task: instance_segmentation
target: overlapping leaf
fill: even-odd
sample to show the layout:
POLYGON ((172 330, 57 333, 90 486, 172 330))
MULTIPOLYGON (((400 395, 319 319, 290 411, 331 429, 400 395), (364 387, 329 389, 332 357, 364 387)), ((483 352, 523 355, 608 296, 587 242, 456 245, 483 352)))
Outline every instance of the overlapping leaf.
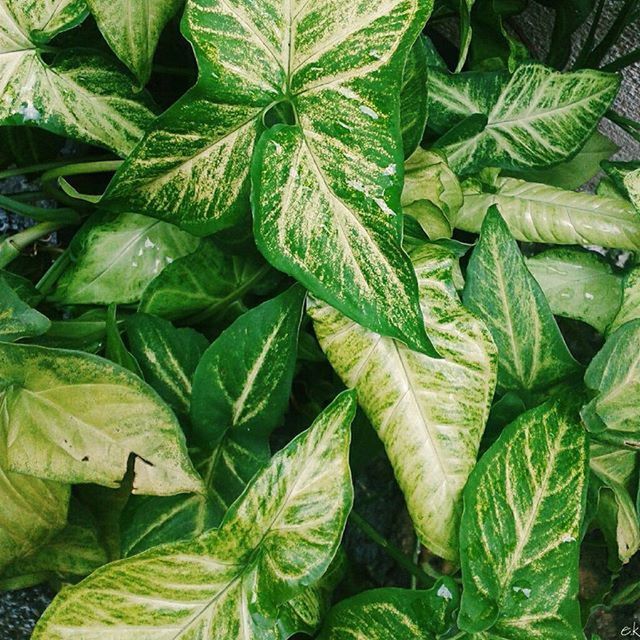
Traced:
POLYGON ((175 417, 150 388, 129 372, 92 355, 27 345, 0 343, 0 379, 3 410, 0 422, 7 444, 7 461, 9 470, 60 482, 79 483, 92 482, 116 487, 125 475, 129 456, 134 453, 134 492, 156 495, 170 495, 201 490, 202 485, 187 456, 184 438, 175 417))
POLYGON ((415 151, 422 139, 424 132, 427 118, 428 102, 427 84, 428 76, 427 52, 425 39, 420 35, 414 44, 407 58, 403 74, 403 79, 400 97, 400 114, 404 153, 407 158, 415 151))
POLYGON ((468 266, 464 291, 464 304, 486 322, 497 346, 499 355, 498 386, 504 391, 508 390, 529 392, 548 386, 578 372, 579 368, 569 351, 559 330, 542 290, 528 270, 516 243, 497 209, 492 206, 483 223, 479 242, 473 252, 468 266))
POLYGON ((51 324, 47 317, 31 307, 20 298, 4 277, 0 275, 0 341, 13 341, 20 338, 40 335, 46 332, 51 324))
POLYGON ((623 291, 621 304, 609 328, 609 332, 613 332, 627 322, 640 318, 640 268, 636 267, 628 271, 623 278, 623 291))
POLYGON ((126 155, 134 146, 153 117, 149 98, 143 95, 135 95, 131 81, 121 70, 102 55, 72 49, 58 54, 51 65, 46 64, 41 57, 41 49, 56 33, 74 26, 86 16, 86 4, 80 0, 46 0, 36 3, 26 0, 1 0, 0 6, 0 124, 33 124, 65 136, 106 147, 121 155, 126 155))
POLYGON ((453 256, 441 246, 427 244, 411 253, 419 279, 422 309, 427 332, 442 358, 437 359, 412 351, 398 342, 374 333, 358 325, 327 305, 315 299, 309 309, 319 341, 333 367, 348 386, 356 390, 359 401, 384 444, 407 503, 414 525, 423 544, 439 555, 454 559, 457 555, 457 531, 460 495, 475 461, 495 384, 496 359, 495 348, 485 327, 460 305, 452 282, 453 256))
POLYGON ((352 501, 352 488, 348 464, 349 426, 355 411, 355 400, 351 394, 343 394, 320 415, 313 425, 274 457, 270 465, 256 476, 241 499, 231 509, 220 527, 192 540, 161 546, 99 570, 83 582, 62 592, 41 619, 33 635, 34 640, 56 640, 117 635, 120 639, 151 640, 208 640, 214 635, 221 640, 235 640, 240 637, 285 640, 277 628, 276 617, 281 606, 323 575, 336 553, 352 501))
POLYGON ((550 402, 524 414, 507 428, 474 469, 464 493, 464 510, 461 527, 461 556, 464 587, 458 625, 470 633, 487 632, 487 638, 528 639, 538 637, 553 640, 582 640, 583 635, 577 598, 580 527, 586 498, 587 447, 585 434, 574 408, 550 402))

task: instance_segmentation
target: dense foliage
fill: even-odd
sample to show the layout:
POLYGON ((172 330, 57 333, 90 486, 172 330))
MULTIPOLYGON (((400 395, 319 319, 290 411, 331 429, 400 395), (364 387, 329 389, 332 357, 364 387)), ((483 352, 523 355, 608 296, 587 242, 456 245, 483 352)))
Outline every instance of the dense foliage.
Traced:
POLYGON ((639 572, 629 571, 640 547, 640 262, 640 163, 610 161, 617 148, 597 127, 606 117, 640 140, 640 125, 613 110, 623 68, 640 58, 639 50, 614 60, 606 56, 625 28, 640 18, 640 2, 624 0, 610 26, 601 23, 604 0, 538 1, 556 14, 547 59, 538 60, 510 21, 529 4, 524 0, 195 0, 0 0, 0 203, 14 228, 0 243, 0 590, 13 590, 46 582, 61 589, 33 631, 33 640, 284 640, 299 633, 325 640, 464 640, 580 640, 592 612, 628 604, 640 597, 639 572), (396 477, 385 504, 390 542, 358 510, 378 491, 370 471, 379 463, 396 477), (385 578, 342 538, 346 527, 365 533, 397 562, 398 570, 385 578), (594 14, 578 48, 572 34, 594 14), (395 516, 404 497, 407 521, 395 516))

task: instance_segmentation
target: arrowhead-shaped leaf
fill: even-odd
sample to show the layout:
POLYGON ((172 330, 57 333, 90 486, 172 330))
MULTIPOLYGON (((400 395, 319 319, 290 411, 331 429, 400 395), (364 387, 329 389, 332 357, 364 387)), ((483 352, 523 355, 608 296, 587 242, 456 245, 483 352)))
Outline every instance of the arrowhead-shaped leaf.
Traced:
POLYGON ((487 214, 483 223, 480 238, 469 261, 464 292, 464 304, 485 321, 499 350, 498 387, 505 391, 509 390, 530 392, 548 386, 578 372, 580 367, 570 354, 542 291, 539 285, 528 270, 518 247, 496 207, 492 207, 487 214))
POLYGON ((355 411, 355 398, 345 392, 318 417, 313 426, 275 455, 270 465, 255 477, 240 500, 234 504, 220 527, 192 540, 157 547, 137 556, 104 567, 78 585, 64 590, 49 608, 34 631, 33 640, 59 640, 77 638, 117 637, 121 640, 207 640, 215 635, 219 640, 256 639, 284 639, 275 626, 278 608, 324 574, 336 553, 352 501, 352 489, 348 463, 349 426, 355 411))
POLYGON ((475 467, 464 492, 464 508, 461 527, 461 561, 464 587, 458 625, 469 633, 487 631, 487 637, 527 640, 538 637, 548 640, 583 640, 577 596, 580 529, 586 498, 587 447, 585 433, 573 408, 548 403, 524 414, 508 427, 475 467))
POLYGON ((333 367, 347 385, 356 390, 359 402, 384 444, 403 493, 416 530, 423 544, 440 556, 452 559, 457 557, 457 530, 462 489, 474 464, 487 417, 495 383, 496 353, 489 334, 482 324, 464 309, 458 300, 452 280, 453 257, 444 247, 426 244, 412 253, 419 280, 422 307, 427 333, 443 358, 437 359, 412 351, 398 342, 366 330, 319 300, 312 300, 309 309, 319 341, 333 367))
POLYGON ((130 372, 92 355, 27 345, 0 343, 0 379, 3 410, 0 422, 7 439, 7 457, 10 470, 56 481, 72 483, 94 483, 117 487, 125 474, 129 455, 136 454, 134 492, 163 495, 202 490, 202 485, 187 456, 183 435, 173 414, 151 389, 130 372))
POLYGON ((46 64, 41 57, 40 48, 59 32, 74 26, 86 16, 86 4, 78 0, 45 0, 36 3, 25 0, 0 0, 0 65, 3 71, 0 77, 0 123, 5 125, 26 124, 36 125, 62 135, 106 147, 123 157, 132 149, 153 117, 150 99, 143 94, 136 95, 131 82, 121 70, 102 55, 76 50, 58 54, 51 65, 46 64))
POLYGON ((464 202, 453 222, 456 228, 477 233, 490 205, 497 205, 513 236, 518 240, 551 244, 592 245, 634 250, 640 247, 640 217, 631 204, 620 198, 593 195, 586 193, 562 190, 544 184, 532 183, 510 178, 498 178, 491 193, 485 193, 473 185, 466 185, 464 202))

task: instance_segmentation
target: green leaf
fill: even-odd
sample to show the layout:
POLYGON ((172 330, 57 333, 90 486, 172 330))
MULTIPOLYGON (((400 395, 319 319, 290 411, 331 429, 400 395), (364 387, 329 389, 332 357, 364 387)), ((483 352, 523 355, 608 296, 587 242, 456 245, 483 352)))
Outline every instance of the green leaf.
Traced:
POLYGON ((449 628, 452 614, 459 602, 458 587, 452 579, 446 578, 439 581, 432 589, 425 591, 390 588, 369 590, 342 601, 333 607, 317 640, 352 640, 360 637, 369 640, 433 640, 449 628))
POLYGON ((640 447, 640 421, 637 408, 640 401, 640 320, 635 320, 626 323, 612 334, 590 364, 585 375, 585 385, 597 393, 595 398, 583 408, 581 415, 587 426, 592 432, 598 433, 606 429, 605 436, 619 442, 624 446, 640 447))
POLYGON ((212 242, 203 241, 196 251, 168 265, 147 287, 142 296, 139 310, 145 313, 160 316, 169 320, 181 320, 188 319, 193 323, 205 320, 219 320, 233 304, 240 300, 263 280, 269 273, 270 269, 259 256, 251 254, 227 256, 212 242))
POLYGON ((445 148, 451 167, 458 173, 471 173, 488 166, 510 169, 541 167, 568 159, 581 148, 615 98, 620 81, 616 75, 590 70, 585 70, 572 73, 560 73, 536 64, 526 64, 518 68, 489 113, 487 126, 481 133, 445 148))
POLYGON ((623 291, 621 304, 609 328, 609 332, 613 332, 627 322, 640 318, 640 267, 635 267, 623 276, 623 291))
POLYGON ((401 343, 374 333, 358 325, 317 299, 312 300, 308 308, 320 344, 333 367, 347 385, 356 390, 359 402, 383 442, 406 501, 415 528, 423 544, 438 555, 450 559, 457 558, 457 533, 462 489, 475 462, 480 440, 488 414, 495 383, 496 355, 490 336, 482 324, 464 309, 458 300, 452 280, 454 259, 448 250, 434 244, 424 244, 412 253, 421 291, 421 303, 427 332, 442 358, 437 359, 412 351, 401 343))
POLYGON ((612 321, 620 306, 622 298, 622 286, 621 277, 615 273, 607 262, 594 253, 570 249, 550 249, 526 260, 527 267, 543 290, 553 314, 584 321, 603 333, 612 321))
POLYGON ((35 125, 64 136, 106 147, 124 157, 133 147, 152 118, 151 101, 147 95, 136 95, 130 79, 121 72, 120 68, 100 54, 77 50, 70 50, 58 53, 50 66, 41 57, 41 50, 54 35, 77 24, 86 16, 86 4, 80 0, 46 0, 36 3, 26 0, 9 1, 3 0, 0 5, 0 63, 4 71, 0 79, 0 124, 8 125, 25 124, 35 125))
POLYGON ((219 524, 227 510, 255 474, 269 460, 269 435, 280 423, 288 405, 295 365, 304 291, 297 286, 245 313, 223 332, 205 352, 195 371, 191 401, 193 458, 204 479, 207 496, 183 496, 173 499, 133 501, 125 531, 125 552, 129 554, 148 548, 152 545, 198 534, 219 524))
POLYGON ((115 304, 111 304, 108 308, 107 313, 106 333, 105 356, 107 359, 141 377, 142 375, 140 368, 135 358, 127 349, 122 339, 118 325, 117 314, 117 308, 115 304))
POLYGON ((578 600, 578 569, 580 526, 586 500, 587 447, 585 434, 574 409, 557 403, 548 403, 524 414, 507 428, 474 469, 464 492, 464 509, 461 527, 461 562, 464 587, 458 625, 469 633, 487 631, 487 638, 529 639, 537 637, 553 640, 583 639, 578 600))
POLYGON ((172 225, 143 215, 128 213, 117 215, 101 212, 94 215, 74 237, 70 247, 72 263, 59 280, 51 299, 62 304, 120 304, 137 302, 148 284, 170 263, 196 250, 200 240, 172 225))
POLYGON ((51 324, 48 318, 31 307, 20 298, 4 277, 0 274, 0 341, 14 341, 21 338, 41 335, 47 331, 51 324))
POLYGON ((407 158, 414 152, 421 142, 424 133, 427 117, 428 98, 427 89, 428 74, 426 42, 424 36, 419 36, 410 51, 405 65, 400 96, 400 115, 404 154, 407 158))
POLYGON ((174 416, 150 388, 131 373, 101 358, 77 352, 49 349, 36 346, 0 343, 0 382, 3 410, 0 421, 7 438, 7 457, 10 470, 52 480, 73 483, 91 482, 117 487, 125 473, 129 456, 134 453, 134 492, 158 495, 171 495, 182 492, 201 491, 201 481, 188 460, 183 436, 174 416))
POLYGON ((104 567, 78 585, 64 590, 54 601, 35 628, 33 640, 58 640, 117 634, 121 640, 208 638, 235 640, 240 637, 284 639, 276 627, 277 609, 325 573, 337 551, 353 496, 348 464, 349 426, 355 411, 355 399, 348 393, 341 395, 318 417, 313 426, 275 455, 270 465, 255 477, 240 500, 234 504, 220 527, 192 540, 157 547, 137 556, 104 567))
POLYGON ((606 136, 595 130, 582 148, 573 158, 550 167, 511 172, 511 176, 531 182, 541 183, 567 190, 577 189, 597 175, 600 170, 600 163, 606 160, 618 150, 618 146, 606 136))
POLYGON ((106 312, 102 309, 91 309, 72 319, 51 322, 51 326, 46 334, 33 338, 30 342, 46 347, 71 349, 95 353, 100 351, 106 341, 106 312))
POLYGON ((107 203, 166 218, 202 236, 235 223, 246 213, 250 156, 252 160, 252 196, 256 243, 269 262, 354 319, 423 351, 430 348, 420 321, 415 278, 409 260, 400 247, 402 164, 398 99, 406 57, 430 13, 432 2, 367 0, 354 8, 327 0, 320 3, 270 2, 264 7, 242 0, 219 4, 195 0, 187 5, 182 31, 193 44, 200 69, 199 84, 160 119, 114 177, 106 195, 107 203), (282 102, 294 111, 295 125, 279 124, 264 132, 254 152, 254 142, 268 119, 282 102))
POLYGON ((513 236, 518 240, 551 244, 594 245, 634 250, 640 247, 640 218, 632 205, 622 199, 562 190, 542 184, 530 183, 510 178, 497 178, 494 193, 485 193, 469 182, 466 186, 464 202, 453 223, 456 228, 475 233, 479 231, 488 208, 492 205, 497 205, 513 236))
POLYGON ((127 339, 132 352, 142 371, 144 378, 179 416, 188 416, 190 407, 192 384, 192 379, 199 361, 208 345, 206 338, 191 328, 176 328, 166 320, 145 314, 137 314, 127 319, 127 339))
POLYGON ((549 386, 579 372, 578 365, 569 352, 541 289, 527 269, 518 247, 496 207, 491 207, 483 223, 479 241, 472 254, 468 266, 463 297, 465 305, 486 323, 493 337, 499 353, 498 386, 502 391, 512 390, 530 392, 549 386))
POLYGON ((117 56, 133 73, 142 85, 146 84, 151 72, 151 67, 158 40, 166 24, 177 12, 182 4, 182 0, 141 0, 134 2, 127 0, 87 0, 88 5, 106 41, 117 56))

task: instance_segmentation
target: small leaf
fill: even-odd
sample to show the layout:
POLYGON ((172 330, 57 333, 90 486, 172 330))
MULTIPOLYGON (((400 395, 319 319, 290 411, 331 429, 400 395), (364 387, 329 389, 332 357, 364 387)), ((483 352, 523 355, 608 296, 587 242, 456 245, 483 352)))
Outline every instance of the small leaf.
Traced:
POLYGON ((497 205, 513 236, 518 240, 551 244, 594 245, 634 250, 640 247, 640 218, 632 205, 622 199, 562 190, 542 184, 530 183, 510 178, 498 178, 491 193, 484 193, 474 184, 466 183, 464 202, 452 224, 457 228, 475 233, 479 231, 488 208, 492 205, 497 205))
POLYGON ((458 604, 459 598, 457 585, 452 579, 447 578, 439 580, 432 589, 425 591, 390 588, 369 590, 342 601, 333 607, 317 640, 352 640, 356 638, 364 638, 373 640, 434 640, 449 629, 451 622, 451 616, 458 604))
POLYGON ((240 500, 230 510, 221 526, 195 539, 157 547, 139 555, 104 567, 82 582, 61 592, 40 620, 33 634, 33 640, 60 640, 117 633, 121 640, 150 638, 210 638, 213 632, 218 640, 271 638, 284 640, 275 627, 279 607, 322 576, 336 554, 353 498, 348 462, 349 426, 355 412, 355 400, 350 393, 340 395, 317 419, 312 427, 275 455, 270 465, 255 477, 240 500))
POLYGON ((0 341, 14 341, 24 337, 31 337, 40 335, 47 332, 51 325, 48 318, 28 305, 19 296, 10 285, 6 278, 0 275, 0 341))
POLYGON ((195 251, 200 241, 196 238, 172 225, 149 217, 130 213, 117 215, 101 212, 92 217, 74 237, 70 247, 72 265, 61 275, 51 299, 62 304, 121 304, 137 302, 148 284, 171 262, 195 251))
POLYGON ((134 73, 141 85, 145 85, 151 72, 151 65, 160 34, 168 21, 175 15, 182 4, 182 0, 142 0, 133 3, 128 0, 86 0, 103 36, 119 59, 134 73))
POLYGON ((541 287, 554 315, 577 319, 587 323, 603 334, 612 321, 621 304, 622 294, 622 286, 621 277, 613 271, 609 264, 594 253, 568 249, 550 249, 526 260, 527 267, 541 287))
POLYGON ((462 489, 475 462, 480 440, 488 414, 495 383, 496 359, 495 348, 485 327, 462 307, 456 295, 452 280, 453 259, 449 251, 435 244, 424 244, 412 253, 420 285, 422 307, 426 329, 442 358, 437 359, 412 351, 400 343, 367 330, 320 301, 312 299, 308 310, 313 320, 317 337, 330 362, 347 386, 356 389, 359 402, 383 442, 406 501, 415 529, 423 544, 438 555, 450 559, 457 558, 457 529, 462 489))
POLYGON ((464 493, 464 509, 461 527, 461 560, 464 590, 458 623, 461 628, 471 633, 487 631, 487 637, 523 640, 538 637, 548 640, 581 640, 583 636, 578 600, 578 569, 580 526, 586 498, 587 448, 585 434, 573 409, 556 403, 548 403, 524 414, 508 427, 480 461, 472 473, 464 493))
POLYGON ((0 342, 0 383, 4 410, 0 419, 8 443, 7 456, 10 470, 60 482, 79 483, 91 482, 115 487, 123 479, 130 454, 136 455, 134 492, 165 495, 202 490, 202 485, 187 456, 184 438, 175 417, 150 388, 131 373, 98 357, 82 353, 0 342))

